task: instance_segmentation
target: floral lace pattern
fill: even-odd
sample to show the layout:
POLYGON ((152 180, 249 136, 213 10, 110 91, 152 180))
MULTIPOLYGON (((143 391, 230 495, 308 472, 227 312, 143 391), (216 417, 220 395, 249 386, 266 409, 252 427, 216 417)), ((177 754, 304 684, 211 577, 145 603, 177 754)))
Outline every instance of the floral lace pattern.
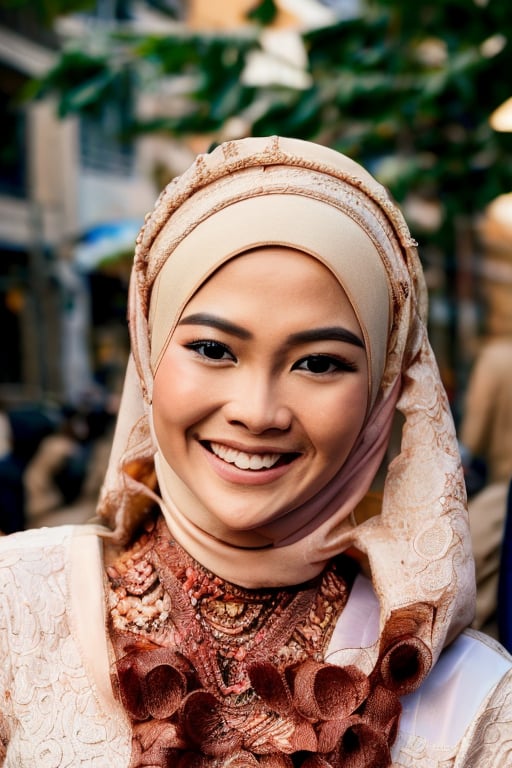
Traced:
POLYGON ((113 714, 101 711, 95 691, 84 667, 80 648, 71 632, 66 574, 66 548, 60 539, 69 537, 70 528, 52 537, 51 545, 41 547, 47 539, 44 531, 32 531, 11 538, 14 545, 19 538, 20 545, 2 551, 0 574, 1 611, 0 620, 0 689, 2 693, 2 712, 0 716, 0 764, 7 768, 30 766, 37 768, 69 768, 81 765, 97 768, 123 764, 122 756, 126 754, 125 738, 113 714))

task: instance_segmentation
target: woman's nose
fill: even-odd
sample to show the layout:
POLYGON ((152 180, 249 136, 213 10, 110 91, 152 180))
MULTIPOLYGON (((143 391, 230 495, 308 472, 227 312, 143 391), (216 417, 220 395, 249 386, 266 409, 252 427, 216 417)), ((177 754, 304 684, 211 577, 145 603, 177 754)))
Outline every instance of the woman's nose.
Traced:
POLYGON ((267 377, 248 373, 244 378, 239 380, 237 387, 232 390, 224 408, 225 416, 230 423, 242 425, 253 434, 260 434, 272 429, 282 431, 288 430, 292 421, 292 411, 288 404, 278 383, 267 377))

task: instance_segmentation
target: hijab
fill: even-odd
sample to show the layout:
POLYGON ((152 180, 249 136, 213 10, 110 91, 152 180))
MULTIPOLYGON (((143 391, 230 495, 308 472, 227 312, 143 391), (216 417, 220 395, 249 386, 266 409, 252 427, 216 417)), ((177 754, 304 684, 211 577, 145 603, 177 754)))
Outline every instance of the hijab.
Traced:
POLYGON ((317 575, 331 558, 346 551, 367 557, 373 585, 381 605, 380 632, 374 660, 407 637, 421 659, 422 678, 445 644, 472 620, 474 605, 474 576, 463 479, 452 417, 426 329, 427 295, 417 249, 401 213, 382 186, 358 164, 334 150, 310 142, 279 137, 232 140, 197 158, 185 174, 173 180, 162 192, 137 239, 128 310, 131 339, 131 351, 110 461, 97 510, 119 542, 126 541, 151 507, 158 503, 173 537, 195 559, 222 578, 249 588, 296 584, 317 575), (365 424, 345 464, 318 494, 265 528, 269 546, 248 550, 220 541, 201 528, 194 488, 186 487, 161 454, 152 425, 152 380, 184 307, 199 288, 224 263, 250 249, 267 245, 291 246, 321 261, 340 282, 359 320, 368 357, 368 411, 365 424), (402 414, 403 424, 400 454, 389 464, 380 513, 357 525, 352 512, 368 491, 385 456, 396 411, 402 414))

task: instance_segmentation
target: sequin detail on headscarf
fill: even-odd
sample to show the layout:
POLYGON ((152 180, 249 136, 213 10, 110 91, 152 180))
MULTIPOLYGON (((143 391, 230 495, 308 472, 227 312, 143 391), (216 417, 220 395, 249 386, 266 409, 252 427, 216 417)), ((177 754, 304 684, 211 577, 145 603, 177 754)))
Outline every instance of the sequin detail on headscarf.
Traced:
POLYGON ((110 610, 110 633, 116 658, 113 684, 133 724, 132 768, 144 766, 165 767, 276 766, 383 768, 390 764, 390 746, 394 740, 401 705, 389 677, 367 676, 354 666, 340 667, 323 662, 323 655, 339 615, 347 601, 354 570, 345 557, 337 559, 318 579, 296 588, 281 588, 255 591, 238 588, 205 571, 171 539, 162 519, 155 524, 148 524, 140 539, 107 569, 110 610))

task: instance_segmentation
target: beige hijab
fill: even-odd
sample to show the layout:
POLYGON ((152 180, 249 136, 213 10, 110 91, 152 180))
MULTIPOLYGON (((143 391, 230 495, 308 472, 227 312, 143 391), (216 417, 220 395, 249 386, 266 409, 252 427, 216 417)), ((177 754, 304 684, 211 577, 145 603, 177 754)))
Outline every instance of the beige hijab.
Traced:
POLYGON ((113 448, 98 509, 119 541, 126 541, 153 503, 160 505, 172 535, 193 557, 222 578, 250 587, 299 583, 318 574, 330 558, 349 549, 368 557, 372 580, 381 605, 380 656, 399 637, 417 638, 432 661, 456 633, 471 621, 474 608, 474 577, 463 482, 453 422, 426 331, 426 293, 417 252, 401 213, 382 188, 362 167, 331 149, 299 140, 270 137, 227 142, 209 154, 199 156, 189 170, 166 187, 138 237, 130 289, 129 316, 132 347, 113 448), (154 373, 185 305, 207 278, 226 261, 253 247, 269 244, 294 247, 322 261, 339 280, 353 305, 364 335, 369 365, 369 409, 364 427, 350 455, 333 480, 316 497, 272 523, 264 532, 270 545, 254 550, 240 549, 219 540, 201 528, 199 502, 162 457, 152 429, 152 385, 154 373), (381 514, 356 526, 351 513, 368 491, 385 454, 396 408, 404 418, 400 453, 388 469, 381 514))

